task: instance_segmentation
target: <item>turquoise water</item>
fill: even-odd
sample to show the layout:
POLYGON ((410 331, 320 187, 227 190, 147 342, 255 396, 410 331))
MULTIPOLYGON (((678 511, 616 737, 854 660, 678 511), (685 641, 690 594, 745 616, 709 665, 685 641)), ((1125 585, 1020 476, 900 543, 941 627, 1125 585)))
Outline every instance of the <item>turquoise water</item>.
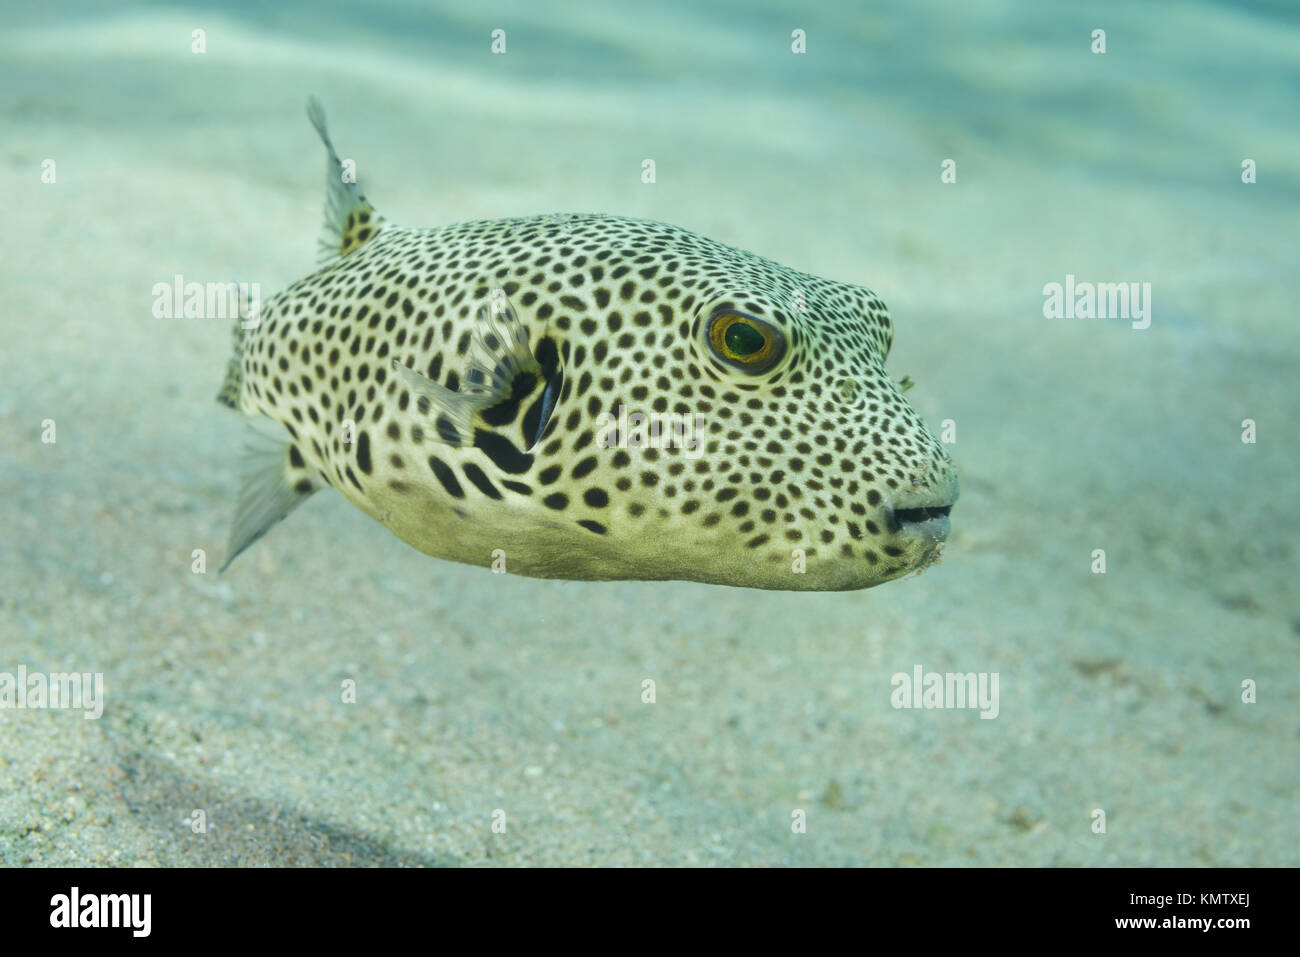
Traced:
POLYGON ((0 671, 103 674, 103 716, 35 708, 0 710, 0 863, 53 864, 1272 865, 1297 864, 1297 655, 1295 457, 1297 338, 1293 321, 1300 197, 1300 20, 1291 4, 893 4, 666 3, 613 5, 338 3, 299 5, 44 4, 10 12, 0 47, 1 174, 14 219, 4 236, 0 483, 7 547, 0 555, 0 671), (679 583, 549 583, 434 560, 410 549, 332 492, 316 496, 223 575, 194 571, 195 549, 218 561, 233 508, 243 427, 213 400, 230 350, 227 322, 155 319, 152 288, 173 278, 260 283, 268 296, 313 270, 323 158, 302 109, 312 93, 325 101, 340 150, 358 160, 369 197, 393 220, 412 226, 558 212, 602 212, 667 221, 815 274, 869 286, 889 304, 896 332, 888 372, 917 381, 907 397, 951 452, 963 483, 942 565, 866 592, 794 594, 679 583), (1149 284, 1149 323, 1045 317, 1045 286, 1077 282, 1149 284), (898 708, 913 670, 999 677, 996 718, 969 708, 898 708), (203 839, 177 824, 198 808, 213 825, 203 839))

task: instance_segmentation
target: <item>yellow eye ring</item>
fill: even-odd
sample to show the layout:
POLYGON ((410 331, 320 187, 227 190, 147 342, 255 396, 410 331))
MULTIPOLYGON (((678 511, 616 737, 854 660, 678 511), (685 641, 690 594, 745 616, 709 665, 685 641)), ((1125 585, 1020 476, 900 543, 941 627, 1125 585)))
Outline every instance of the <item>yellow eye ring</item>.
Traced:
POLYGON ((708 340, 713 353, 725 363, 750 373, 760 373, 774 366, 785 353, 785 339, 774 326, 750 316, 728 311, 720 313, 711 320, 708 329, 708 340))

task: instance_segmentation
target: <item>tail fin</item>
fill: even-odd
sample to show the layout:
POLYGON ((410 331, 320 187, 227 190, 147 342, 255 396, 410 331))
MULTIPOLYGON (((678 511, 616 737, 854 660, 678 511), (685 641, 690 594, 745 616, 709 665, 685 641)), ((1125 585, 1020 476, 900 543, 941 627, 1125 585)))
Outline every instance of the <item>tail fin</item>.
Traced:
POLYGON ((374 209, 357 185, 354 170, 341 161, 329 139, 323 107, 314 96, 308 100, 308 117, 327 149, 329 160, 327 171, 327 192, 324 228, 319 243, 321 265, 342 256, 374 238, 387 223, 374 209))
POLYGON ((245 469, 234 520, 230 533, 226 559, 220 570, 224 572, 234 559, 323 485, 318 475, 308 467, 295 444, 274 442, 257 433, 259 444, 246 446, 244 454, 245 469))

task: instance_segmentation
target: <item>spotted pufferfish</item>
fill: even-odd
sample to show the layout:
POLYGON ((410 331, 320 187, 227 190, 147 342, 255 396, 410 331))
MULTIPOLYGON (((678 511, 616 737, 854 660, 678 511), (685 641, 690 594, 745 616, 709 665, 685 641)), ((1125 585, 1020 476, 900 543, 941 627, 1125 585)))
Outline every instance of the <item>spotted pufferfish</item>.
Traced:
POLYGON ((947 535, 959 484, 952 461, 883 368, 894 333, 884 302, 864 287, 815 277, 668 224, 606 215, 533 216, 420 229, 399 227, 378 215, 332 147, 320 104, 312 99, 307 112, 328 153, 326 220, 319 268, 261 305, 254 322, 236 321, 235 349, 218 402, 283 426, 289 440, 248 459, 225 565, 321 487, 331 486, 409 545, 432 556, 537 577, 582 580, 683 580, 766 589, 847 590, 871 587, 933 564, 947 535))

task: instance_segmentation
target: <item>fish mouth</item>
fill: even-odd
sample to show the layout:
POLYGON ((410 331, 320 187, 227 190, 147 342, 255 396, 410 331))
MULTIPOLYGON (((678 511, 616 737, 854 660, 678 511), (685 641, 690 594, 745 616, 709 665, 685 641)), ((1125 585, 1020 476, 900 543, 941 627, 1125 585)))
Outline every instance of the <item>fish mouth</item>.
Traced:
POLYGON ((949 499, 938 499, 920 504, 909 502, 906 507, 886 506, 882 511, 882 517, 892 537, 892 544, 884 549, 887 555, 896 556, 901 563, 895 567, 894 577, 913 571, 922 571, 939 561, 943 546, 950 533, 950 513, 956 497, 949 499))
POLYGON ((950 532, 950 513, 954 503, 948 502, 929 505, 897 508, 887 511, 885 517, 888 529, 893 534, 906 536, 923 542, 938 543, 946 540, 950 532))
POLYGON ((954 469, 946 468, 927 486, 915 487, 899 493, 883 505, 881 516, 888 531, 898 539, 903 547, 915 552, 922 561, 927 561, 950 535, 950 513, 960 494, 957 475, 954 469))

